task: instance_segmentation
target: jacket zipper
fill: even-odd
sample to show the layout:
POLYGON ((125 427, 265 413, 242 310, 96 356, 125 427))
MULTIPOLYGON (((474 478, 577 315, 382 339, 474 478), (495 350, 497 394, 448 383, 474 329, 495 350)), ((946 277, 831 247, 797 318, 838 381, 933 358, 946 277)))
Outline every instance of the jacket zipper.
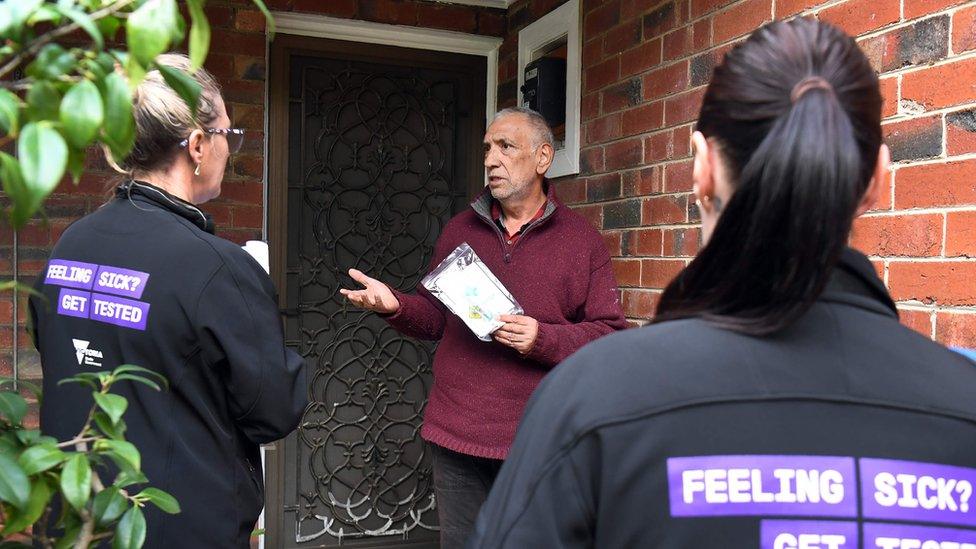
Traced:
POLYGON ((244 458, 244 460, 250 473, 249 476, 252 482, 259 493, 263 493, 263 491, 258 480, 256 478, 256 471, 252 464, 248 458, 244 458))
POLYGON ((532 223, 523 231, 514 244, 509 244, 502 232, 494 221, 487 218, 482 214, 476 210, 475 211, 479 218, 491 226, 498 237, 504 253, 504 263, 510 263, 512 254, 514 250, 530 231, 548 221, 556 212, 555 208, 551 213, 532 223))

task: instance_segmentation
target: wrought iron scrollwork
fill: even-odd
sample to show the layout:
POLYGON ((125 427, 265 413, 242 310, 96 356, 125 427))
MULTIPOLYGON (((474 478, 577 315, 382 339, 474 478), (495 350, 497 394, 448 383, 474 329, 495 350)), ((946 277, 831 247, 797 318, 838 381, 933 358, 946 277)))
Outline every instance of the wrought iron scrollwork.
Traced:
POLYGON ((427 270, 437 237, 464 195, 463 186, 453 183, 456 82, 426 80, 416 75, 392 74, 346 64, 337 67, 305 66, 302 75, 302 171, 299 208, 288 215, 301 215, 297 259, 297 289, 301 351, 316 364, 309 380, 311 403, 299 425, 296 467, 295 542, 396 535, 406 536, 416 529, 436 529, 436 516, 429 456, 420 437, 421 418, 431 380, 433 345, 403 337, 375 315, 351 308, 337 290, 354 284, 345 272, 352 266, 399 289, 412 290, 427 270))

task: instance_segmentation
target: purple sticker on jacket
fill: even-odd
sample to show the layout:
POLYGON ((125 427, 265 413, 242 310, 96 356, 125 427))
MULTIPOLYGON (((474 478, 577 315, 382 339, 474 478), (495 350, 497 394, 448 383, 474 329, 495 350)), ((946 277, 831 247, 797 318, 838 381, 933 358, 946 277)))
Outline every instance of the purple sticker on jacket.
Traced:
POLYGON ((150 275, 144 272, 109 266, 100 266, 96 275, 93 290, 100 292, 120 295, 137 299, 141 298, 150 275))
POLYGON ((976 549, 976 531, 900 524, 864 523, 864 549, 976 549))
POLYGON ((853 457, 787 455, 728 455, 669 458, 667 462, 671 516, 772 515, 820 516, 827 517, 856 517, 857 499, 853 457))
POLYGON ((856 522, 822 521, 761 520, 760 532, 761 549, 855 549, 859 548, 858 539, 858 527, 856 522))
POLYGON ((108 295, 93 293, 90 318, 102 322, 139 330, 145 330, 150 306, 148 303, 108 295))
POLYGON ((91 290, 98 266, 99 265, 81 262, 58 259, 52 259, 48 264, 44 283, 49 284, 66 287, 91 290))
POLYGON ((973 488, 976 483, 976 469, 920 462, 863 458, 859 460, 863 513, 866 518, 910 520, 976 526, 976 503, 972 500, 973 488))
POLYGON ((91 292, 83 291, 67 288, 61 288, 58 299, 58 314, 63 315, 88 319, 91 302, 91 292))

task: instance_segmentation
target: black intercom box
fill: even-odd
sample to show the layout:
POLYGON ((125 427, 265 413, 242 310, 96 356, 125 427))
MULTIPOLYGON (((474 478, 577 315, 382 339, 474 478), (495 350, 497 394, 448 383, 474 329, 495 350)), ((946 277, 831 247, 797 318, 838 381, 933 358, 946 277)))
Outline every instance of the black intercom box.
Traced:
POLYGON ((560 126, 565 123, 566 92, 566 59, 552 57, 543 57, 526 64, 524 75, 524 83, 521 88, 523 101, 521 106, 530 108, 540 113, 552 127, 560 126))

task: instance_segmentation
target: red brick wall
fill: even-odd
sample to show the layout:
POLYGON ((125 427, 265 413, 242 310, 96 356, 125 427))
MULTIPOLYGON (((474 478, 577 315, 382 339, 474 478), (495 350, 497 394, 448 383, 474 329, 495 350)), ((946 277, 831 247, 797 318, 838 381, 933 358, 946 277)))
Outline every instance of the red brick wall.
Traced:
POLYGON ((947 0, 666 0, 583 0, 582 169, 579 177, 558 180, 559 193, 601 228, 611 249, 627 316, 639 324, 651 318, 658 295, 669 279, 689 261, 701 244, 697 213, 691 196, 689 137, 711 69, 724 52, 763 22, 803 14, 829 21, 854 34, 880 74, 885 101, 884 131, 896 163, 878 207, 856 223, 852 244, 870 255, 901 308, 904 323, 947 344, 976 346, 976 264, 969 258, 976 255, 976 3, 947 0))
MULTIPOLYGON (((265 26, 263 18, 248 0, 211 0, 207 9, 212 29, 212 44, 206 66, 220 81, 232 120, 248 130, 244 147, 228 168, 219 199, 203 206, 216 220, 219 235, 239 243, 261 236, 263 219, 264 107, 266 65, 265 54, 265 26)), ((450 5, 418 0, 271 0, 266 3, 274 10, 302 12, 399 25, 420 26, 482 35, 503 36, 507 30, 505 10, 450 5)), ((46 203, 46 220, 36 220, 18 234, 19 267, 17 275, 22 282, 31 283, 46 261, 51 248, 63 230, 74 220, 98 207, 108 196, 104 191, 119 179, 96 153, 89 161, 89 170, 77 186, 65 181, 46 203)), ((13 375, 13 302, 11 292, 0 293, 0 377, 13 375)), ((39 362, 24 328, 26 297, 20 300, 18 336, 20 378, 39 379, 39 362)), ((5 224, 0 223, 0 281, 12 278, 13 234, 5 224)))

